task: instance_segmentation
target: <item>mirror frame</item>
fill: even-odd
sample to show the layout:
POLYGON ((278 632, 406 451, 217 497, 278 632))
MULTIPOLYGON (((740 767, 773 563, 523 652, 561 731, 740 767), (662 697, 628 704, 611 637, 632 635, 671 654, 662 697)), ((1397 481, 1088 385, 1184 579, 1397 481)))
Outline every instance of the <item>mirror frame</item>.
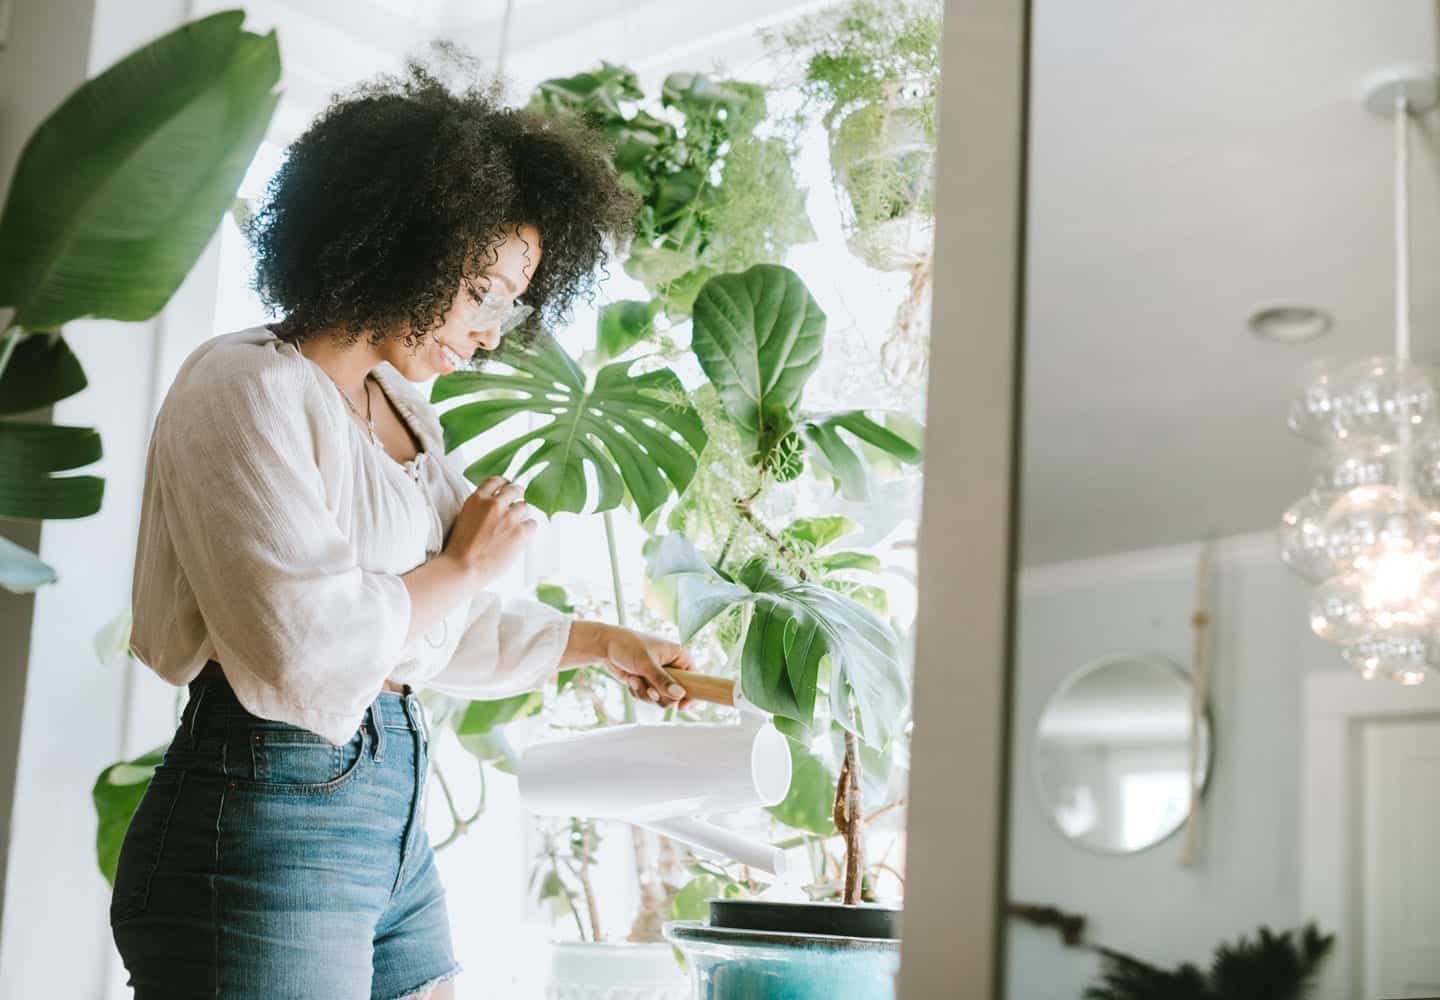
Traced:
MULTIPOLYGON (((1184 829, 1189 813, 1171 830, 1142 847, 1132 850, 1119 850, 1084 842, 1068 835, 1060 827, 1048 802, 1037 762, 1040 755, 1040 724, 1054 700, 1081 678, 1108 665, 1122 663, 1140 663, 1168 672, 1184 682, 1193 693, 1193 674, 1168 656, 1153 652, 1139 651, 1106 655, 1082 664, 1065 675, 1046 699, 1029 739, 1030 775, 1028 781, 1035 793, 1050 825, 1065 844, 1103 857, 1130 858, 1158 848, 1184 829)), ((1204 768, 1199 797, 1201 803, 1205 800, 1214 774, 1216 738, 1213 707, 1208 699, 1203 717, 1205 726, 1204 768)))
POLYGON ((909 787, 904 932, 897 996, 903 1000, 955 996, 1000 998, 1004 986, 1004 899, 1008 889, 1007 843, 1016 570, 1015 509, 1021 368, 1030 4, 1024 0, 945 0, 942 38, 936 197, 935 270, 926 426, 946 431, 928 436, 918 543, 912 759, 909 787))

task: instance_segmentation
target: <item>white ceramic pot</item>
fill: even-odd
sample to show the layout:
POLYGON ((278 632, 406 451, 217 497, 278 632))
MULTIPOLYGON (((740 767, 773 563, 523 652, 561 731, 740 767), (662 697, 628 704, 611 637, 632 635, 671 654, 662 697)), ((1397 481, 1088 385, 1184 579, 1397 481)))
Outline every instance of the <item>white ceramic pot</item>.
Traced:
POLYGON ((689 980, 681 971, 671 946, 665 943, 642 944, 565 942, 552 945, 549 982, 546 989, 547 1000, 688 1000, 690 992, 689 980))

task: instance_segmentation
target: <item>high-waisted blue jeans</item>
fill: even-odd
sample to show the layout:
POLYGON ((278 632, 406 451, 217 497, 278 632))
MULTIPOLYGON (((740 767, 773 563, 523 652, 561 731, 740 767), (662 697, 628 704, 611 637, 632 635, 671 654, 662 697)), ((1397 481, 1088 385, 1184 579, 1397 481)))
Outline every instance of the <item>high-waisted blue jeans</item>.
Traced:
POLYGON ((197 680, 172 742, 146 791, 122 842, 110 912, 112 931, 138 1000, 213 998, 224 1000, 392 1000, 420 995, 461 971, 453 955, 444 895, 423 820, 430 733, 416 693, 380 692, 350 742, 337 748, 310 730, 255 716, 242 707, 224 680, 197 680))

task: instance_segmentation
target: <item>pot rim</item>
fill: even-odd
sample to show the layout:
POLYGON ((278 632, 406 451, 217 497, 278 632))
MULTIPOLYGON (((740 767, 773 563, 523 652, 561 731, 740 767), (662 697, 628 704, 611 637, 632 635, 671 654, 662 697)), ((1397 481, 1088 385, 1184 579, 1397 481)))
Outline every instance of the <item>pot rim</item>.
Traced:
POLYGON ((662 931, 668 941, 680 946, 693 942, 702 942, 736 946, 751 944, 763 946, 808 946, 850 951, 898 952, 901 942, 900 938, 868 938, 851 936, 740 929, 710 926, 701 920, 670 921, 663 924, 662 931))

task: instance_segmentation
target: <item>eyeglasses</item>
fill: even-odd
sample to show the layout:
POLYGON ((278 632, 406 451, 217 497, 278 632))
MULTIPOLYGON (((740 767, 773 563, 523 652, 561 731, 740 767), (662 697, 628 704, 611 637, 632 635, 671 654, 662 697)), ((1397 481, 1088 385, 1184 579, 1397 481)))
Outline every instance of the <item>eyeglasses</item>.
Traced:
POLYGON ((495 291, 486 291, 473 307, 469 315, 470 321, 482 328, 499 323, 499 333, 503 335, 522 324, 534 311, 533 307, 521 303, 517 300, 508 299, 495 291))

